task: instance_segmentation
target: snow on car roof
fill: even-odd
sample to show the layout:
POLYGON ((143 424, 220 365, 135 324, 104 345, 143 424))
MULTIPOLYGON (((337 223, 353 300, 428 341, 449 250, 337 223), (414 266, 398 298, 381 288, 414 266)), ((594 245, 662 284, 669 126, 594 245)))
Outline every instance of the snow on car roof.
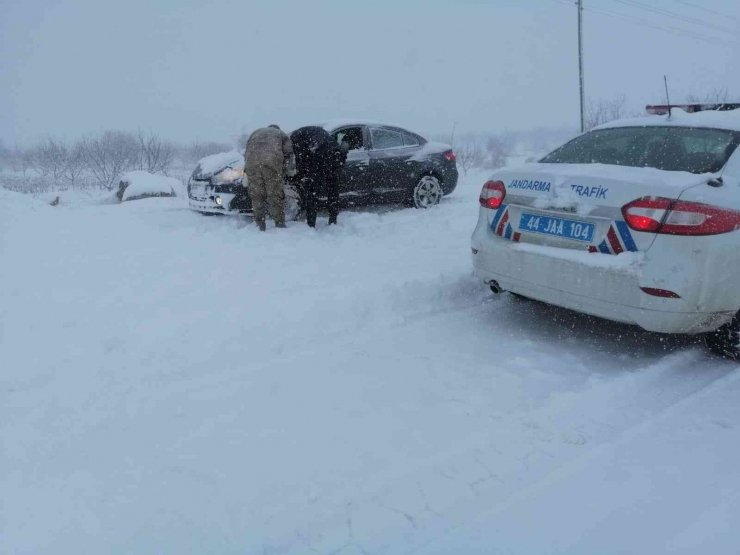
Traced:
POLYGON ((129 172, 123 175, 121 179, 122 182, 127 182, 128 184, 123 194, 122 200, 127 200, 131 198, 146 195, 154 195, 161 194, 168 195, 175 194, 181 183, 175 178, 160 175, 156 175, 143 171, 138 170, 129 172))
POLYGON ((328 120, 315 124, 330 132, 341 127, 353 125, 366 125, 385 126, 394 127, 402 129, 407 129, 406 127, 386 122, 359 118, 357 119, 338 119, 328 120))
POLYGON ((533 179, 545 173, 552 179, 555 186, 569 185, 574 177, 587 177, 601 179, 611 179, 646 186, 656 185, 667 186, 673 186, 683 189, 705 181, 715 174, 696 174, 687 172, 662 170, 654 168, 611 165, 595 163, 581 164, 551 163, 532 163, 519 166, 504 167, 494 173, 491 179, 498 179, 502 176, 521 177, 532 176, 533 179))
POLYGON ((202 158, 198 163, 199 170, 198 175, 207 178, 227 167, 231 167, 235 169, 242 169, 244 162, 242 154, 236 150, 212 155, 202 158))
POLYGON ((621 127, 666 126, 697 127, 722 129, 740 131, 740 109, 724 111, 709 110, 692 113, 688 113, 679 108, 672 108, 672 115, 657 115, 617 120, 598 126, 593 129, 601 129, 621 127))

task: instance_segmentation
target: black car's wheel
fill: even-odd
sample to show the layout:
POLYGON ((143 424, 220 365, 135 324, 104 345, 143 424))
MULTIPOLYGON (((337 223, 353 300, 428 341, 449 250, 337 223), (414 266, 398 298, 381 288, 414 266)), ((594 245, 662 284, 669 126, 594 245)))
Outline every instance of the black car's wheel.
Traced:
POLYGON ((740 320, 737 313, 730 323, 724 325, 715 331, 706 334, 704 340, 707 347, 716 354, 733 360, 740 361, 740 320))
POLYGON ((286 221, 298 221, 299 218, 302 212, 300 204, 300 196, 294 186, 285 186, 285 202, 284 207, 286 221))
POLYGON ((440 203, 444 193, 439 181, 435 176, 427 175, 421 178, 414 188, 412 197, 414 206, 419 209, 427 209, 440 203))

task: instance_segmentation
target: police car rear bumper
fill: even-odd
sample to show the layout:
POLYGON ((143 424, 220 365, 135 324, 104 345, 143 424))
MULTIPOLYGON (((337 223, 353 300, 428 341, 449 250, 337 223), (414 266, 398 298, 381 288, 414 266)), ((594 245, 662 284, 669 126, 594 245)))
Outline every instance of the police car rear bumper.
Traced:
POLYGON ((496 236, 485 223, 479 223, 472 238, 474 274, 486 281, 496 280, 501 288, 521 295, 575 311, 611 320, 640 326, 646 330, 663 333, 685 333, 692 334, 711 331, 730 321, 735 311, 709 312, 697 311, 694 300, 681 298, 662 298, 645 293, 640 287, 661 287, 649 281, 645 268, 653 262, 642 253, 623 253, 618 256, 517 243, 496 236))

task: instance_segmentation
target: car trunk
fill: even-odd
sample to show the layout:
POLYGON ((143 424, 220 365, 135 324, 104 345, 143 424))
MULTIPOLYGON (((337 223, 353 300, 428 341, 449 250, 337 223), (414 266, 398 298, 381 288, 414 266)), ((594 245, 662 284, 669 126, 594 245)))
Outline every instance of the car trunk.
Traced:
POLYGON ((637 168, 600 165, 537 164, 499 172, 496 177, 505 183, 506 193, 503 203, 498 210, 489 210, 488 220, 494 232, 503 238, 519 242, 568 249, 614 254, 647 250, 655 239, 655 234, 635 232, 629 229, 622 215, 622 207, 633 200, 647 196, 678 198, 682 191, 701 182, 700 176, 682 172, 669 172, 647 168, 637 168))

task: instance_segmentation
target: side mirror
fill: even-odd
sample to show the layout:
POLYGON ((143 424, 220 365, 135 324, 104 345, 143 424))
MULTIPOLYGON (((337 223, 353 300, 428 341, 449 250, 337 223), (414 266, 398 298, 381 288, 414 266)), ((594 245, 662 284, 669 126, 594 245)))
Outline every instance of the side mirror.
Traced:
POLYGON ((724 183, 722 177, 717 177, 719 178, 712 178, 707 181, 707 184, 713 187, 722 187, 724 183))

